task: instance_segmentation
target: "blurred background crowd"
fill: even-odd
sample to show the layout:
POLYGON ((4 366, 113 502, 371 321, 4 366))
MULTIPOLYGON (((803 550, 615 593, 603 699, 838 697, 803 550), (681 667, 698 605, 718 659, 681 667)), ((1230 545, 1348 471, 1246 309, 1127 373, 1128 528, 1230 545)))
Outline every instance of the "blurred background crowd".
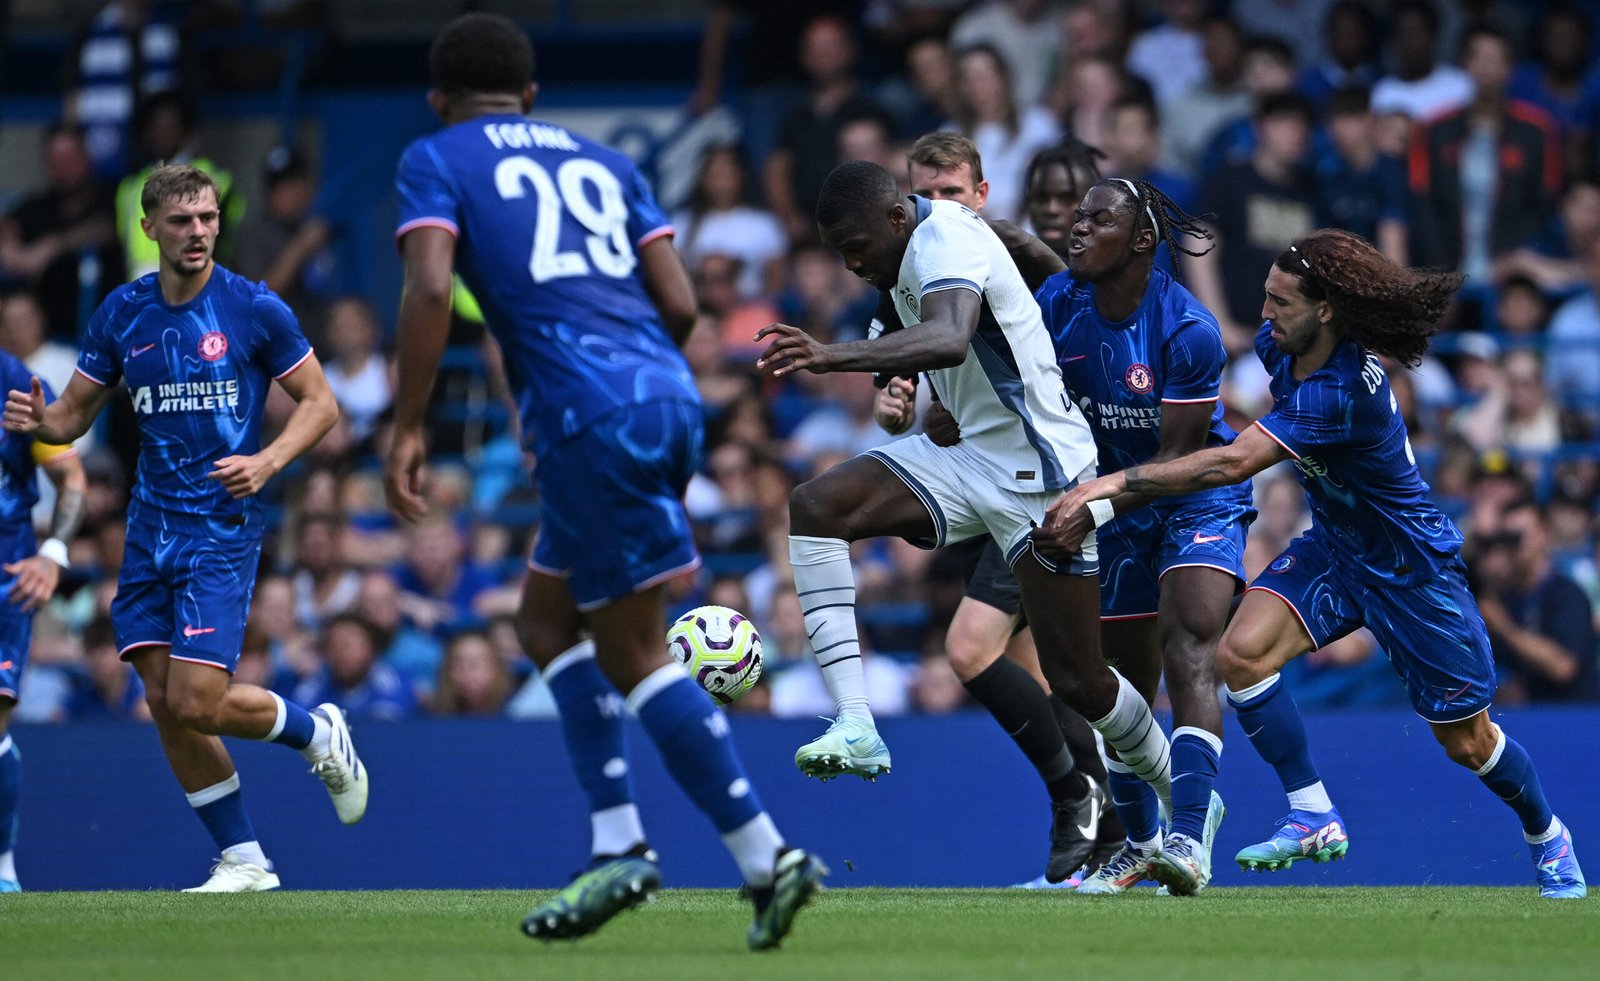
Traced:
MULTIPOLYGON (((702 315, 685 351, 705 399, 708 453, 687 497, 706 564, 670 587, 679 609, 712 602, 749 612, 764 636, 766 679, 736 710, 784 715, 833 714, 811 658, 787 563, 787 493, 796 483, 888 438, 875 424, 869 375, 804 375, 776 383, 754 371, 753 333, 779 319, 835 341, 863 337, 877 298, 818 243, 810 213, 824 175, 841 160, 872 159, 905 179, 905 148, 927 131, 956 130, 976 141, 990 189, 985 215, 1023 220, 1023 175, 1033 155, 1072 136, 1102 150, 1102 174, 1149 179, 1216 232, 1216 251, 1177 270, 1218 316, 1232 360, 1222 390, 1231 421, 1241 425, 1267 409, 1266 378, 1250 350, 1265 269, 1292 238, 1324 225, 1355 229, 1400 262, 1461 269, 1469 278, 1430 355, 1417 370, 1390 369, 1423 474, 1468 536, 1467 557, 1500 667, 1502 703, 1598 700, 1596 611, 1600 596, 1600 62, 1595 55, 1600 16, 1586 4, 1468 0, 886 0, 473 3, 424 2, 384 34, 385 9, 363 0, 15 2, 1 76, 35 76, 31 126, 0 125, 0 230, 0 343, 59 390, 72 374, 81 327, 106 291, 155 267, 153 247, 138 231, 138 189, 154 161, 187 161, 214 171, 225 194, 221 262, 276 289, 302 318, 344 411, 336 431, 266 492, 272 517, 239 675, 308 704, 334 700, 358 720, 435 715, 551 717, 554 705, 518 648, 512 617, 539 512, 492 346, 468 296, 461 296, 432 417, 431 519, 401 528, 385 512, 379 475, 392 389, 393 299, 340 266, 362 235, 319 174, 361 145, 287 122, 262 146, 215 138, 202 109, 265 114, 380 82, 421 94, 426 38, 451 15, 474 7, 512 14, 531 28, 551 105, 564 85, 586 82, 573 50, 615 52, 603 70, 629 81, 628 45, 655 37, 673 78, 649 78, 649 59, 634 59, 655 103, 670 103, 683 137, 647 162, 697 286, 702 315)), ((137 678, 119 660, 108 618, 138 442, 125 398, 79 446, 91 476, 90 514, 59 596, 39 615, 19 720, 144 719, 137 678)), ((944 630, 964 589, 958 559, 882 539, 857 547, 860 612, 875 713, 959 711, 967 697, 942 657, 944 630)), ((1371 637, 1361 632, 1297 662, 1289 679, 1301 706, 1403 705, 1403 692, 1371 637)), ((1309 521, 1293 474, 1278 470, 1258 478, 1247 565, 1258 573, 1309 521)))

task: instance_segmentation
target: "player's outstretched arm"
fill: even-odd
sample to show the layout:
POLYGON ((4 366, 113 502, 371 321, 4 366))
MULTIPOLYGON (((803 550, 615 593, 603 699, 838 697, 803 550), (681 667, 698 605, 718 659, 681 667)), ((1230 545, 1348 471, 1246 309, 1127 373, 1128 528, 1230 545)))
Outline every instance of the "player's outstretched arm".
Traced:
POLYGON ((756 366, 780 376, 802 369, 816 373, 835 371, 875 371, 905 373, 958 366, 965 360, 981 307, 981 295, 967 288, 951 288, 925 295, 920 306, 923 318, 916 330, 900 330, 869 339, 836 344, 823 344, 798 327, 779 323, 769 325, 756 334, 754 339, 769 341, 756 366))
POLYGON ((270 479, 317 443, 333 426, 338 417, 338 406, 318 359, 312 352, 288 374, 278 379, 278 383, 297 403, 279 436, 255 454, 229 456, 215 462, 215 469, 207 476, 220 482, 234 498, 243 498, 259 492, 270 479))
POLYGON ((9 600, 23 612, 32 612, 45 603, 55 594, 61 570, 67 567, 67 546, 73 540, 86 515, 87 477, 77 454, 67 447, 51 447, 35 443, 36 457, 42 447, 53 452, 39 463, 57 490, 57 496, 48 537, 40 546, 34 556, 2 566, 5 572, 16 577, 9 600))
POLYGON ((397 379, 393 438, 385 469, 385 493, 390 510, 403 520, 415 521, 428 511, 423 494, 425 452, 423 425, 429 397, 448 337, 454 269, 455 236, 445 229, 425 225, 408 231, 401 241, 404 269, 404 283, 398 320, 396 345, 397 379))
POLYGON ((691 278, 669 235, 648 241, 638 252, 643 281, 666 330, 677 346, 681 348, 694 327, 698 309, 691 278))
POLYGON ((31 433, 41 442, 57 445, 68 445, 85 433, 109 400, 111 388, 92 381, 80 372, 74 374, 65 391, 54 401, 46 405, 41 383, 37 377, 31 379, 30 391, 10 390, 3 415, 3 427, 11 432, 31 433))
POLYGON ((1108 500, 1127 492, 1157 497, 1178 495, 1238 483, 1289 457, 1286 449, 1253 425, 1240 434, 1231 445, 1202 450, 1172 461, 1139 465, 1078 485, 1049 507, 1045 525, 1034 533, 1035 537, 1052 541, 1065 528, 1069 517, 1093 501, 1108 500))
POLYGON ((1004 245, 1025 281, 1030 291, 1037 291, 1049 277, 1067 269, 1066 264, 1056 252, 1035 236, 1010 221, 985 219, 1004 245))

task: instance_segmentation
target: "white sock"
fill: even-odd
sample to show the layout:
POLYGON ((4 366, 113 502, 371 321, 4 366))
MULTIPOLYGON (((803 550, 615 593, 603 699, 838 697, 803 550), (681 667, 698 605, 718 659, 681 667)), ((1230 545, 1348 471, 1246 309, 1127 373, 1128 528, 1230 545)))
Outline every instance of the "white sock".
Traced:
POLYGON ((1288 798, 1291 809, 1300 810, 1316 813, 1325 813, 1332 810, 1333 806, 1322 781, 1318 781, 1312 785, 1296 790, 1288 792, 1288 798))
POLYGON ((635 804, 627 803, 591 813, 592 855, 621 855, 645 840, 640 814, 635 804))
POLYGON ((314 729, 311 740, 305 748, 300 751, 304 758, 313 762, 331 752, 331 723, 317 712, 311 712, 311 717, 314 724, 314 729))
MULTIPOLYGON (((1551 841, 1560 835, 1563 826, 1558 818, 1553 815, 1550 824, 1542 834, 1530 836, 1524 831, 1524 838, 1530 844, 1541 844, 1551 841)), ((5 878, 4 871, 4 861, 7 856, 0 856, 0 878, 5 878)), ((15 878, 14 874, 9 877, 15 878)))
POLYGON ((1112 711, 1101 720, 1091 720, 1092 727, 1099 732, 1116 752, 1121 762, 1152 786, 1166 811, 1170 814, 1171 783, 1170 744, 1144 700, 1127 680, 1113 670, 1119 682, 1119 691, 1112 711))
POLYGON ((783 847, 784 841, 768 814, 763 811, 740 827, 721 836, 722 840, 739 867, 746 882, 753 888, 766 888, 774 881, 774 868, 778 850, 783 847))
POLYGON ((268 870, 272 868, 258 841, 253 840, 230 846, 223 851, 223 858, 241 862, 247 862, 268 870))
POLYGON ((13 850, 0 853, 0 879, 15 881, 19 879, 16 871, 14 854, 13 850))
POLYGON ((1129 840, 1133 848, 1146 857, 1151 857, 1155 855, 1160 851, 1163 841, 1162 837, 1158 836, 1148 841, 1141 842, 1129 840))
POLYGON ((789 536, 789 547, 795 587, 803 610, 806 630, 814 655, 839 714, 873 722, 868 699, 855 617, 855 587, 847 543, 841 539, 789 536))

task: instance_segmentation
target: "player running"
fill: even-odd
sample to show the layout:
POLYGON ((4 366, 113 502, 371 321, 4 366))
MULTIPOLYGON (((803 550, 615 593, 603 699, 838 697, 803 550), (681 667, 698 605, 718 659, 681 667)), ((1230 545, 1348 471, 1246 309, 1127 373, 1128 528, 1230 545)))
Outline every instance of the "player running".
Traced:
MULTIPOLYGON (((1399 267, 1354 233, 1324 229, 1298 240, 1277 258, 1268 275, 1256 351, 1273 378, 1274 409, 1227 446, 1207 449, 1177 460, 1132 467, 1074 488, 1057 503, 1037 539, 1072 544, 1062 532, 1081 508, 1131 492, 1155 496, 1181 495, 1237 483, 1283 460, 1293 459, 1310 502, 1313 526, 1253 581, 1218 648, 1218 661, 1242 729, 1282 781, 1291 809, 1268 840, 1241 850, 1235 860, 1246 869, 1277 870, 1307 857, 1320 862, 1344 856, 1348 831, 1317 774, 1301 717, 1278 672, 1290 660, 1365 626, 1374 633, 1408 690, 1412 703, 1451 759, 1473 771, 1520 819, 1544 898, 1581 898, 1587 890, 1567 829, 1551 811, 1528 753, 1487 716, 1496 680, 1486 630, 1466 583, 1459 530, 1432 504, 1415 464, 1404 423, 1377 354, 1415 365, 1462 276, 1399 267)), ((1174 759, 1174 783, 1210 785, 1216 762, 1192 757, 1174 759)), ((1198 884, 1204 857, 1190 850, 1172 864, 1173 875, 1198 884)))
POLYGON ((127 382, 141 437, 141 451, 128 513, 125 555, 111 612, 122 656, 136 667, 170 766, 222 855, 208 880, 191 892, 260 892, 280 885, 245 812, 238 776, 220 735, 282 743, 300 751, 327 787, 341 822, 356 823, 365 813, 369 783, 339 707, 325 703, 311 712, 253 684, 229 684, 238 661, 260 553, 263 522, 257 491, 325 434, 337 419, 337 406, 319 363, 288 307, 271 291, 216 264, 212 255, 219 224, 216 187, 210 175, 189 166, 165 166, 153 171, 142 189, 143 231, 159 247, 159 269, 117 289, 98 308, 88 324, 76 373, 59 399, 47 405, 37 377, 29 390, 11 389, 4 413, 5 429, 66 446, 89 428, 121 380, 127 382), (258 432, 273 379, 297 402, 280 436, 261 448, 258 432))
MULTIPOLYGON (((87 481, 74 449, 21 437, 0 440, 0 558, 5 575, 0 582, 0 656, 0 893, 21 891, 15 860, 21 775, 21 755, 7 729, 19 696, 19 684, 31 648, 32 614, 54 594, 61 570, 68 567, 67 546, 84 520, 87 481), (47 540, 38 544, 30 512, 39 499, 37 475, 41 467, 58 491, 47 540)), ((23 363, 11 354, 0 350, 0 382, 9 390, 31 386, 31 374, 23 363)), ((45 398, 55 397, 46 387, 45 398)))
MULTIPOLYGON (((1099 822, 1085 823, 1091 795, 1087 781, 1099 784, 1102 800, 1110 800, 1104 763, 1089 724, 1048 691, 1031 633, 1021 616, 1021 590, 994 538, 986 533, 955 545, 965 563, 966 593, 954 613, 946 635, 946 653, 952 668, 970 695, 988 711, 1033 765, 1051 800, 1050 846, 1045 871, 1023 887, 1044 888, 1078 884, 1073 874, 1082 867, 1100 865, 1116 851, 1125 836, 1113 810, 1099 810, 1099 822)), ((912 193, 933 200, 950 200, 980 214, 988 191, 976 145, 960 134, 939 132, 921 137, 907 153, 912 193)), ((1040 196, 1069 198, 1074 205, 1096 177, 1093 148, 1074 140, 1071 145, 1039 152, 1030 164, 1025 186, 1048 189, 1040 196)), ((916 422, 916 375, 882 377, 875 418, 891 435, 906 432, 916 422)), ((872 336, 882 332, 885 324, 901 329, 890 292, 882 293, 872 336)), ((813 758, 805 746, 796 757, 803 767, 813 758)))
MULTIPOLYGON (((989 533, 1000 543, 1016 575, 1051 690, 1093 724, 1139 774, 1167 792, 1168 743, 1141 696, 1101 658, 1097 621, 1099 590, 1094 540, 1057 562, 1035 552, 1028 533, 1057 491, 1091 475, 1096 460, 1092 436, 1081 414, 1068 400, 1040 312, 1000 239, 975 213, 953 202, 901 196, 892 176, 875 164, 857 161, 838 166, 826 180, 816 211, 823 242, 842 256, 848 269, 880 290, 891 290, 903 329, 853 343, 822 344, 797 327, 772 323, 756 336, 769 342, 757 365, 779 376, 799 370, 925 372, 967 437, 954 447, 937 447, 925 436, 910 437, 853 458, 795 489, 790 500, 792 566, 812 647, 842 713, 821 739, 801 749, 815 771, 874 775, 889 767, 889 756, 867 709, 859 655, 849 542, 892 534, 931 548, 989 533)), ((1088 823, 1096 819, 1102 796, 1091 784, 1088 823)))
POLYGON ((722 711, 666 652, 664 582, 699 566, 681 497, 702 452, 702 411, 694 382, 678 349, 695 321, 695 301, 687 272, 671 244, 672 230, 636 167, 623 154, 526 115, 534 99, 531 44, 521 31, 504 17, 471 13, 448 24, 432 44, 430 104, 446 128, 407 147, 399 166, 400 223, 397 234, 406 270, 399 324, 395 435, 384 478, 390 508, 408 522, 425 515, 423 423, 428 397, 447 336, 454 267, 477 298, 499 344, 520 406, 523 440, 536 456, 542 523, 523 591, 519 622, 523 642, 553 693, 576 778, 590 801, 592 865, 522 923, 527 935, 547 940, 588 934, 659 888, 661 872, 645 838, 628 775, 623 720, 625 707, 636 714, 680 786, 717 828, 750 888, 756 911, 747 939, 755 950, 777 946, 828 870, 814 856, 786 845, 743 773, 722 711))

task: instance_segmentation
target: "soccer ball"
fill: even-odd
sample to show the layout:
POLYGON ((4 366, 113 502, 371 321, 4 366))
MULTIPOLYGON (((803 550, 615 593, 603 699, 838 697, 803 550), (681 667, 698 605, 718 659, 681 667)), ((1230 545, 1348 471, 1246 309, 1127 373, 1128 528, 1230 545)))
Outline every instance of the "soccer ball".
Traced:
POLYGON ((666 638, 669 653, 686 667, 692 678, 720 704, 729 704, 750 691, 759 680, 762 672, 762 646, 760 637, 753 623, 740 612, 721 606, 704 606, 692 610, 677 619, 668 632, 666 638))

